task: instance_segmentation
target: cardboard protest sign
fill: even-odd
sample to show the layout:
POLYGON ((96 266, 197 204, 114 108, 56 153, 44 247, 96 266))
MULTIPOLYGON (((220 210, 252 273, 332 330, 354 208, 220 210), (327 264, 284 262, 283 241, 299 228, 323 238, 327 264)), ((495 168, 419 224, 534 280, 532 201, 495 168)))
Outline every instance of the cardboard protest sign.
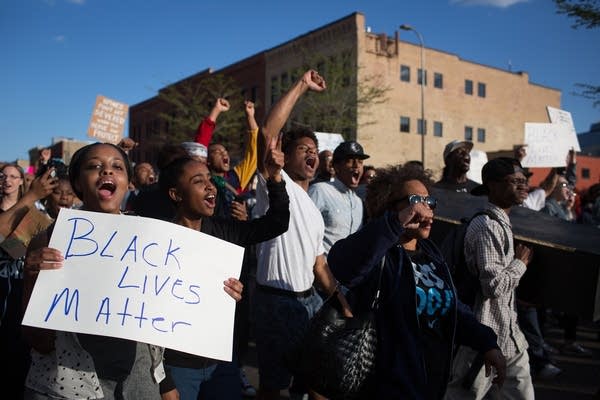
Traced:
POLYGON ((525 139, 524 141, 527 146, 527 154, 522 161, 523 167, 564 167, 566 163, 566 158, 568 153, 572 146, 572 142, 570 134, 570 128, 565 124, 529 123, 525 123, 525 139))
POLYGON ((63 269, 40 271, 22 324, 43 328, 110 336, 140 341, 219 360, 231 361, 232 354, 235 301, 223 289, 223 282, 230 277, 239 277, 244 249, 223 240, 174 224, 150 218, 61 209, 48 246, 60 250, 65 258, 63 269))
POLYGON ((570 112, 552 107, 547 105, 547 109, 550 121, 555 124, 564 124, 568 126, 570 131, 570 139, 572 143, 570 144, 569 149, 574 148, 577 153, 581 151, 576 131, 571 114, 570 112))
POLYGON ((88 136, 93 137, 102 142, 106 142, 116 144, 122 139, 126 120, 128 112, 128 105, 102 96, 98 94, 88 129, 88 136))

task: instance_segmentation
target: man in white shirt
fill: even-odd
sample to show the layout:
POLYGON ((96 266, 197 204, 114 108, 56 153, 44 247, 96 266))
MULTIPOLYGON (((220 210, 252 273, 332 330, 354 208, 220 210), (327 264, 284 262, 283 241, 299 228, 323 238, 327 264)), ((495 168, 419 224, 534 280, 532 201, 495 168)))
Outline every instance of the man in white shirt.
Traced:
MULTIPOLYGON (((306 330, 309 320, 323 303, 313 286, 313 282, 324 294, 330 295, 336 292, 337 284, 327 265, 323 247, 324 223, 320 213, 308 195, 307 190, 318 166, 318 142, 314 132, 305 128, 295 129, 281 136, 280 132, 298 99, 307 91, 322 92, 327 87, 324 80, 315 70, 308 70, 271 109, 259 136, 258 157, 259 182, 257 189, 257 203, 254 211, 257 216, 264 214, 268 205, 266 194, 265 156, 270 146, 275 146, 277 141, 281 140, 286 162, 281 174, 285 181, 290 203, 290 219, 288 232, 257 246, 257 288, 255 296, 255 327, 259 373, 258 399, 279 399, 280 390, 289 388, 292 376, 284 360, 284 355, 292 342, 306 330)), ((338 293, 343 304, 347 304, 343 295, 338 293)))

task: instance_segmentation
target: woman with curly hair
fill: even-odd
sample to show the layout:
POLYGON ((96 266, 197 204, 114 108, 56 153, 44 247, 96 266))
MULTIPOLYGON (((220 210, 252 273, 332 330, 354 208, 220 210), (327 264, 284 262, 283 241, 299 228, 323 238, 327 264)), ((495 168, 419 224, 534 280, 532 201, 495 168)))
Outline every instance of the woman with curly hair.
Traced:
POLYGON ((417 166, 409 164, 405 166, 392 166, 378 170, 367 191, 366 204, 369 221, 361 230, 335 243, 328 256, 329 266, 337 279, 356 293, 362 292, 372 279, 372 275, 379 274, 379 267, 384 256, 379 307, 376 312, 378 343, 376 355, 376 373, 368 386, 366 398, 386 398, 439 399, 443 397, 450 374, 454 346, 460 344, 468 345, 484 354, 486 373, 490 375, 492 365, 497 375, 495 381, 502 384, 506 364, 496 342, 496 336, 490 328, 479 323, 468 308, 458 300, 447 265, 437 247, 429 239, 437 200, 428 194, 432 181, 428 172, 417 166))

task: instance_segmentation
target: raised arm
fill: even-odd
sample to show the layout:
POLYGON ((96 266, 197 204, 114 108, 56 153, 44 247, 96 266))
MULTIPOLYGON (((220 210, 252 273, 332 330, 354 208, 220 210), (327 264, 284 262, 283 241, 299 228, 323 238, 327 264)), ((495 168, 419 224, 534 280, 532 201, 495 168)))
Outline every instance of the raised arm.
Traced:
POLYGON ((230 109, 230 105, 227 99, 221 98, 217 98, 213 107, 210 113, 207 117, 202 120, 198 127, 194 141, 208 147, 212 138, 213 133, 216 126, 216 122, 218 117, 222 112, 226 112, 230 109))
POLYGON ((259 128, 255 118, 255 110, 254 103, 250 101, 245 101, 245 109, 248 131, 248 139, 243 159, 234 168, 240 182, 240 188, 243 190, 248 184, 256 171, 257 165, 257 137, 259 128))
POLYGON ((35 202, 49 195, 58 184, 58 178, 50 176, 55 168, 49 168, 44 174, 36 178, 32 181, 30 189, 9 209, 4 212, 0 213, 0 242, 12 232, 18 225, 29 210, 35 207, 35 202))
POLYGON ((258 138, 258 170, 266 179, 267 173, 264 166, 265 157, 268 151, 271 139, 277 137, 283 127, 295 105, 301 96, 309 90, 320 92, 326 90, 326 84, 324 79, 314 70, 308 70, 272 107, 269 112, 262 127, 261 132, 258 138))

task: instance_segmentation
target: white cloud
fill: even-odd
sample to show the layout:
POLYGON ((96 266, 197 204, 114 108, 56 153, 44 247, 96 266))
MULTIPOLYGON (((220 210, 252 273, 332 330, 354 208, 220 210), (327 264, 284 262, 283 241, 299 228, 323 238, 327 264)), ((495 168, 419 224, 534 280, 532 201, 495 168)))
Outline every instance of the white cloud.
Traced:
POLYGON ((506 8, 519 3, 524 3, 530 0, 450 0, 450 4, 456 4, 470 6, 476 5, 489 6, 501 8, 506 8))
POLYGON ((66 37, 63 35, 58 35, 54 37, 53 36, 53 40, 58 43, 62 43, 66 41, 66 37))
POLYGON ((66 0, 70 3, 81 5, 85 4, 85 1, 87 0, 66 0))

